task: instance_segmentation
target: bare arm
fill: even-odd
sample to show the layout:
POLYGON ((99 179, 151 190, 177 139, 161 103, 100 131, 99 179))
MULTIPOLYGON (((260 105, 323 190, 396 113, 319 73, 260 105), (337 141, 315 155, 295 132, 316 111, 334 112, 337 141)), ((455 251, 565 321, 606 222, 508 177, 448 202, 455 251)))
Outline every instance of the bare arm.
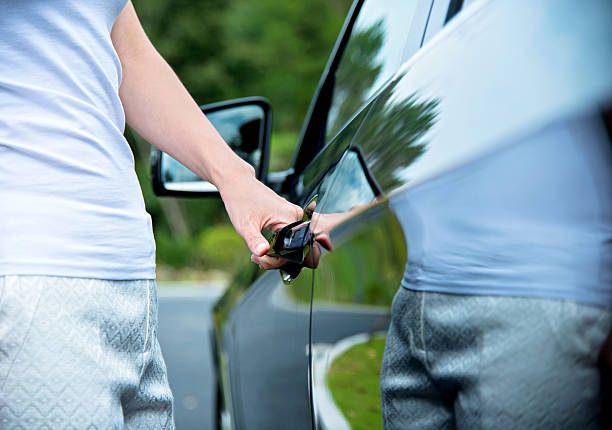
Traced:
POLYGON ((129 1, 111 29, 111 39, 121 61, 123 77, 119 92, 128 123, 132 128, 156 147, 169 154, 204 179, 216 185, 220 192, 231 220, 238 233, 243 237, 253 254, 262 255, 268 250, 268 243, 259 232, 264 228, 276 229, 301 217, 301 209, 287 202, 255 179, 255 169, 235 155, 203 114, 170 67, 152 45, 141 26, 131 1, 129 1))

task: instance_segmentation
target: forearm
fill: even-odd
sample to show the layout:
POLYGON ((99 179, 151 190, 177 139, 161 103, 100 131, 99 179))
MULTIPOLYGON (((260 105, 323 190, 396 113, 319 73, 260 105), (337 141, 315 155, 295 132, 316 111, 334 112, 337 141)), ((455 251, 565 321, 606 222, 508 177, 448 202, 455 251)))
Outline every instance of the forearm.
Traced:
POLYGON ((262 229, 277 229, 303 216, 300 208, 284 200, 256 179, 254 169, 248 164, 236 156, 205 117, 172 70, 151 44, 140 24, 132 3, 128 0, 127 4, 115 22, 111 31, 111 39, 121 62, 123 78, 119 93, 126 115, 127 122, 145 139, 189 168, 199 176, 215 184, 219 190, 231 221, 236 230, 245 240, 251 251, 261 257, 269 248, 267 241, 261 234, 262 229))
POLYGON ((119 92, 128 124, 140 135, 161 150, 169 154, 203 178, 220 187, 231 178, 254 174, 252 167, 235 155, 200 110, 174 72, 144 36, 136 46, 120 46, 118 50, 122 65, 123 77, 119 92))

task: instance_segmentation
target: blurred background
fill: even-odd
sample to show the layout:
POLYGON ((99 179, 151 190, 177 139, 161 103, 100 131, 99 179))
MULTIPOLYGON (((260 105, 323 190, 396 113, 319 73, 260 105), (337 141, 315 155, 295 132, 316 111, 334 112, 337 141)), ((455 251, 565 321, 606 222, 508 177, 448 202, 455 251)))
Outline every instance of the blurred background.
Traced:
MULTIPOLYGON (((132 0, 143 26, 155 46, 173 68, 198 104, 254 95, 269 98, 273 109, 273 127, 269 172, 288 168, 302 122, 312 96, 350 5, 351 0, 310 0, 303 2, 277 0, 132 0)), ((205 281, 213 279, 228 279, 248 260, 249 252, 242 240, 233 230, 220 198, 188 199, 158 198, 153 194, 150 178, 149 156, 150 145, 129 128, 125 133, 136 158, 136 168, 148 211, 153 219, 157 250, 157 276, 159 281, 205 281)))

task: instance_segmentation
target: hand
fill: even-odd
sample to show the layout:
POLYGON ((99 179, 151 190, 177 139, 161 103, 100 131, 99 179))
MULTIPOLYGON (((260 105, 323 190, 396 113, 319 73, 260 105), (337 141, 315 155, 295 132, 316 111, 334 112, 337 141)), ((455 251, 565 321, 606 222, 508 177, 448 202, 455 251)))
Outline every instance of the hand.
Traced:
POLYGON ((285 200, 255 178, 254 172, 252 168, 243 173, 232 177, 217 185, 231 221, 238 234, 244 239, 251 252, 256 256, 262 256, 269 251, 269 243, 260 232, 265 229, 273 231, 277 231, 286 225, 302 218, 303 213, 300 207, 285 200))
MULTIPOLYGON (((310 215, 311 221, 310 227, 315 239, 308 254, 304 259, 303 266, 311 268, 317 268, 321 254, 321 250, 319 244, 329 251, 333 251, 333 246, 330 235, 331 231, 339 224, 370 206, 371 204, 365 205, 358 205, 352 208, 348 212, 340 213, 323 214, 314 212, 314 205, 305 209, 310 215)), ((250 260, 265 270, 279 269, 286 264, 287 260, 277 257, 265 255, 252 255, 250 260)))
MULTIPOLYGON (((261 256, 251 255, 251 261, 256 264, 262 269, 267 270, 279 269, 290 262, 286 259, 267 255, 261 256)), ((318 267, 319 259, 321 255, 321 250, 318 243, 314 242, 312 245, 302 264, 303 267, 314 268, 318 267)))

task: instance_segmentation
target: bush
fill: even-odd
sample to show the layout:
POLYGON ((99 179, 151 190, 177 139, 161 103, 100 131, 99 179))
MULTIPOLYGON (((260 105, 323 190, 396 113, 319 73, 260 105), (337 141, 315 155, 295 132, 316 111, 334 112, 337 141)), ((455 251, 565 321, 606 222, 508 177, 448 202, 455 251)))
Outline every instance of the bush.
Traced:
POLYGON ((246 245, 242 239, 235 231, 231 225, 225 224, 218 224, 203 231, 199 236, 197 242, 197 258, 205 268, 233 272, 239 267, 248 259, 250 254, 246 245))
POLYGON ((174 268, 178 268, 192 265, 194 261, 194 242, 187 237, 179 238, 172 237, 169 233, 164 231, 156 232, 156 258, 158 263, 167 265, 174 268))

